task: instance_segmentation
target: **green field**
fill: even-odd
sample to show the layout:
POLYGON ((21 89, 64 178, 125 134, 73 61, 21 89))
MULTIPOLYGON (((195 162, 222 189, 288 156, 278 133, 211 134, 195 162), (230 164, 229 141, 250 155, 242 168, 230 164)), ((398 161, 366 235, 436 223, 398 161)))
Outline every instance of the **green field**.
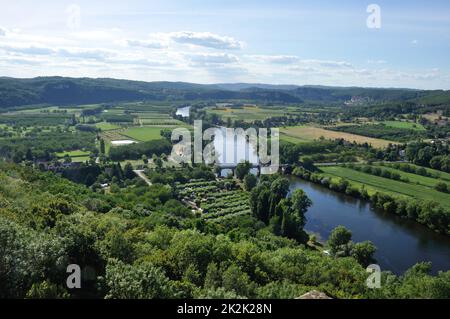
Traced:
POLYGON ((242 120, 248 122, 252 122, 256 120, 264 120, 272 117, 283 116, 288 114, 286 113, 294 113, 289 110, 285 108, 277 109, 267 108, 263 108, 251 106, 247 106, 240 108, 232 108, 226 107, 212 108, 207 110, 207 113, 215 114, 219 116, 225 120, 229 118, 233 120, 242 120))
MULTIPOLYGON (((437 177, 441 180, 445 182, 450 182, 450 173, 448 173, 441 171, 429 168, 427 168, 423 167, 427 172, 427 173, 437 177)), ((413 164, 407 164, 410 166, 416 168, 416 169, 421 167, 422 166, 420 166, 413 164)), ((388 164, 384 167, 391 167, 392 165, 393 164, 388 164)), ((401 165, 403 165, 402 163, 401 165)))
POLYGON ((381 123, 389 127, 404 129, 407 129, 421 131, 426 131, 422 124, 409 122, 403 121, 383 121, 381 123))
POLYGON ((119 133, 122 135, 142 142, 154 140, 161 139, 160 131, 167 127, 161 126, 154 126, 150 127, 133 127, 119 133))
POLYGON ((85 162, 90 160, 90 157, 88 156, 82 156, 80 157, 72 157, 72 162, 85 162))
POLYGON ((404 171, 395 169, 388 166, 377 166, 384 170, 397 173, 403 178, 407 178, 411 184, 412 183, 418 184, 432 188, 436 186, 439 182, 446 181, 432 177, 422 176, 417 174, 405 172, 404 171))
POLYGON ((56 155, 58 158, 62 158, 66 156, 64 155, 67 155, 72 158, 80 157, 84 157, 89 156, 90 153, 85 151, 79 150, 73 150, 75 151, 71 151, 56 153, 56 155))
POLYGON ((106 122, 99 122, 101 123, 96 123, 95 126, 103 131, 107 131, 112 130, 119 129, 121 126, 114 124, 106 122))
POLYGON ((303 126, 296 126, 290 127, 280 128, 280 139, 286 141, 294 143, 313 141, 318 139, 322 137, 328 139, 334 140, 340 138, 341 138, 350 142, 364 143, 368 143, 374 147, 380 148, 387 147, 390 143, 395 144, 395 142, 353 134, 347 133, 328 130, 320 127, 301 125, 303 126))
MULTIPOLYGON (((411 197, 415 199, 432 200, 440 203, 443 207, 450 208, 450 195, 435 190, 431 187, 423 185, 431 181, 426 182, 424 177, 411 174, 410 183, 385 178, 368 174, 351 169, 339 166, 329 166, 320 168, 325 174, 333 178, 334 177, 344 178, 352 182, 357 186, 365 185, 366 189, 371 193, 377 191, 393 195, 411 197), (416 181, 421 184, 415 184, 416 181)), ((399 174, 403 173, 404 172, 399 171, 399 174)))

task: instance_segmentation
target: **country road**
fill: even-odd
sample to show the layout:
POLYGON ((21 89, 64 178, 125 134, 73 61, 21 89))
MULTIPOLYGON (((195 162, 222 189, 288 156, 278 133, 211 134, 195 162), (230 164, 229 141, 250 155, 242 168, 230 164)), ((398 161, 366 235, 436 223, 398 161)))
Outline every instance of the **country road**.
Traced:
POLYGON ((144 170, 133 170, 134 173, 143 180, 150 186, 153 184, 151 182, 144 173, 144 170))

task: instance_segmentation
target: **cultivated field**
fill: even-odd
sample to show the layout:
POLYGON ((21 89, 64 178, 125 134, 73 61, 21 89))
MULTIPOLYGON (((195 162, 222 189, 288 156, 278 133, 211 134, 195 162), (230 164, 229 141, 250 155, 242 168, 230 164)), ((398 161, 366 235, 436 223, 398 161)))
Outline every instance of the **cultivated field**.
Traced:
MULTIPOLYGON (((377 191, 393 195, 411 197, 415 199, 432 200, 440 203, 443 207, 450 208, 450 197, 448 194, 440 192, 432 188, 432 182, 428 179, 416 174, 409 174, 396 170, 402 177, 408 177, 409 182, 395 180, 369 174, 352 169, 340 166, 329 166, 320 168, 325 174, 333 178, 344 178, 358 186, 366 185, 365 186, 369 193, 373 193, 377 191)), ((440 180, 436 179, 436 183, 440 180)))
POLYGON ((231 191, 227 191, 224 187, 224 182, 199 180, 191 180, 190 182, 183 184, 178 184, 176 187, 176 192, 178 197, 186 202, 194 203, 201 208, 203 214, 203 218, 210 221, 219 221, 226 218, 234 217, 251 213, 248 202, 249 198, 249 193, 238 189, 231 191))
POLYGON ((73 150, 75 151, 71 151, 56 153, 56 155, 59 159, 63 159, 67 154, 70 157, 72 162, 84 162, 89 160, 90 159, 89 154, 90 156, 90 153, 85 151, 79 150, 73 150))
POLYGON ((132 127, 125 130, 120 133, 121 135, 140 141, 144 142, 147 141, 160 139, 162 138, 160 134, 161 130, 165 128, 167 128, 163 126, 151 126, 147 127, 132 127))
POLYGON ((404 129, 407 129, 421 131, 426 131, 425 126, 424 128, 422 124, 410 122, 402 121, 383 121, 381 123, 389 127, 404 129))
POLYGON ((301 142, 306 142, 316 140, 322 137, 329 139, 335 139, 342 138, 350 142, 365 143, 371 144, 373 147, 382 148, 386 147, 390 144, 396 144, 395 142, 352 134, 327 130, 319 127, 307 126, 296 126, 292 127, 280 128, 280 138, 285 141, 298 143, 301 142))
POLYGON ((96 123, 95 126, 103 131, 108 131, 118 129, 121 127, 118 125, 106 122, 99 122, 101 123, 96 123))
POLYGON ((281 107, 277 109, 267 108, 262 108, 254 106, 247 106, 240 108, 231 108, 227 107, 213 108, 207 110, 207 112, 212 114, 216 114, 225 120, 229 118, 233 120, 242 120, 247 122, 251 122, 257 120, 264 120, 273 117, 281 116, 285 116, 289 114, 293 114, 295 111, 285 107, 281 107))

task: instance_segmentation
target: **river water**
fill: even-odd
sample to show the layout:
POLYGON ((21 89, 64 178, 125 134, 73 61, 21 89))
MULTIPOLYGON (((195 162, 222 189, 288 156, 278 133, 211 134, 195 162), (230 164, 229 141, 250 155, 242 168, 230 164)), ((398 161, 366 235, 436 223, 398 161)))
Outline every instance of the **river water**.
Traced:
MULTIPOLYGON (((309 209, 306 215, 307 219, 306 230, 317 235, 319 241, 326 241, 332 230, 337 226, 341 225, 352 231, 353 236, 352 240, 356 242, 371 240, 378 248, 375 257, 382 270, 389 270, 397 274, 401 274, 417 262, 428 261, 432 262, 432 269, 434 273, 450 270, 450 237, 438 234, 413 221, 402 219, 395 215, 374 210, 369 203, 351 197, 301 179, 292 177, 290 191, 302 188, 313 202, 313 206, 309 209)), ((245 141, 234 142, 229 140, 223 140, 220 133, 216 135, 214 142, 215 148, 225 157, 221 159, 221 163, 236 164, 245 159, 253 163, 259 162, 253 145, 245 141), (230 144, 235 143, 234 154, 231 158, 225 155, 227 149, 231 148, 230 144)), ((189 107, 177 110, 177 114, 189 117, 189 107)), ((226 176, 231 170, 223 169, 221 175, 226 176)))
POLYGON ((389 213, 385 213, 374 210, 368 203, 328 189, 322 186, 296 178, 291 178, 291 191, 302 188, 313 202, 313 206, 306 213, 307 221, 305 228, 309 233, 315 233, 320 241, 325 241, 335 227, 341 225, 352 231, 353 236, 352 240, 356 242, 370 240, 377 246, 378 250, 375 257, 382 270, 389 270, 397 274, 401 274, 416 263, 422 261, 432 261, 433 272, 450 270, 450 240, 448 236, 440 235, 413 221, 403 219, 389 213))

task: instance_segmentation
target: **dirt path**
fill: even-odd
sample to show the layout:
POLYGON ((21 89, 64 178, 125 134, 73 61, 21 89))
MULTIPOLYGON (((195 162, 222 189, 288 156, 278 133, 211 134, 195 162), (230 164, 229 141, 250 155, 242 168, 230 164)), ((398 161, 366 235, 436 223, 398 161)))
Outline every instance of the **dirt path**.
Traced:
POLYGON ((143 180, 150 186, 153 184, 151 182, 144 173, 144 170, 133 170, 134 173, 143 180))

